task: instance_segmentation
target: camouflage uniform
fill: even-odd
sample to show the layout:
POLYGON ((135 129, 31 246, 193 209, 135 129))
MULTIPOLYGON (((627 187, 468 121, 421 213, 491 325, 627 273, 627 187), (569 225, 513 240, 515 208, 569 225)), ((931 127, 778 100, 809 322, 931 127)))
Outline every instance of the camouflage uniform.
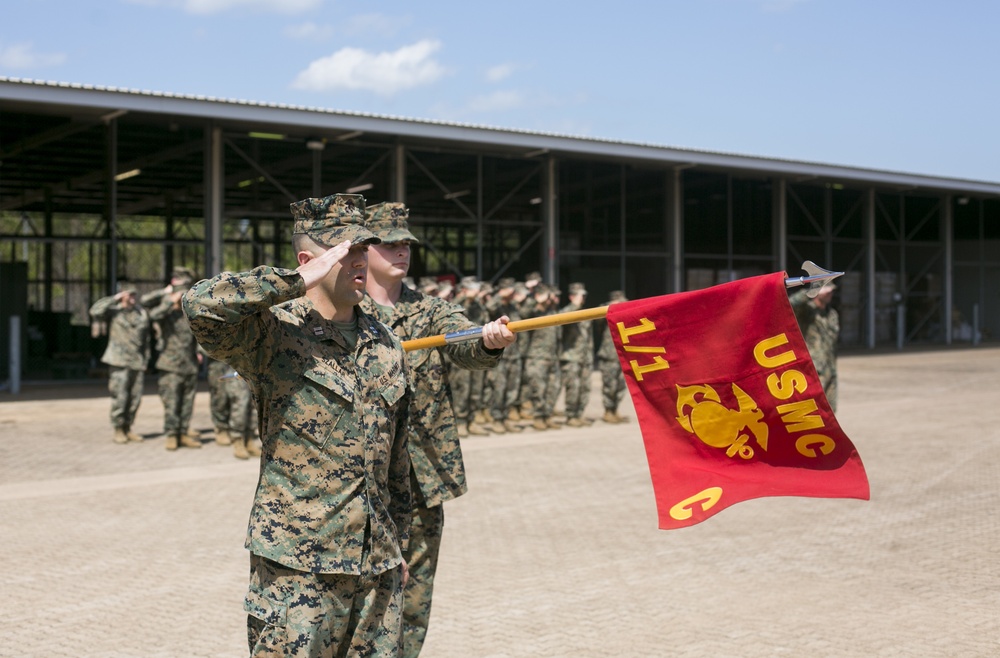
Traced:
MULTIPOLYGON (((451 386, 454 412, 457 419, 470 425, 474 424, 477 412, 483 410, 483 393, 485 374, 483 370, 473 370, 449 365, 449 379, 451 386)), ((471 326, 480 326, 489 321, 487 311, 477 298, 475 292, 479 290, 479 282, 467 276, 462 283, 462 288, 469 294, 459 301, 465 316, 471 322, 471 326)))
MULTIPOLYGON (((525 352, 524 376, 528 379, 532 404, 532 412, 536 422, 536 428, 541 429, 539 423, 548 422, 550 427, 554 427, 551 418, 560 389, 559 353, 560 349, 560 327, 547 327, 531 331, 531 340, 525 352)), ((526 313, 525 319, 555 314, 555 308, 550 300, 541 305, 536 304, 526 313)))
POLYGON ((597 361, 602 383, 602 402, 605 413, 605 420, 618 418, 617 410, 626 390, 627 386, 614 342, 607 327, 605 322, 597 355, 597 361))
MULTIPOLYGON (((509 431, 520 431, 519 427, 506 422, 509 412, 517 402, 521 381, 521 368, 522 362, 517 341, 505 349, 502 357, 496 368, 489 371, 487 375, 487 388, 491 391, 490 404, 490 415, 495 424, 509 431)), ((499 295, 490 302, 487 309, 491 321, 506 315, 512 323, 521 319, 518 307, 512 300, 504 300, 499 295)), ((512 279, 502 279, 498 284, 498 289, 504 289, 515 286, 512 279)))
MULTIPOLYGON (((601 331, 602 338, 597 353, 598 368, 601 374, 602 386, 602 402, 604 409, 603 421, 611 423, 622 423, 625 419, 616 412, 627 387, 616 348, 606 321, 601 321, 601 331)), ((628 301, 623 291, 617 290, 610 293, 607 305, 620 302, 628 301)))
POLYGON ((234 447, 236 457, 247 458, 256 452, 245 454, 246 440, 253 437, 256 427, 254 407, 250 391, 245 381, 238 377, 232 367, 221 361, 210 359, 207 368, 207 373, 210 395, 210 407, 213 424, 216 429, 216 440, 222 445, 227 445, 235 441, 243 444, 234 447))
POLYGON ((186 435, 192 418, 199 369, 198 354, 198 345, 183 311, 175 305, 169 295, 161 292, 143 297, 143 303, 148 304, 157 294, 159 303, 149 312, 150 318, 159 325, 162 348, 155 364, 160 373, 158 380, 159 395, 164 405, 164 432, 168 437, 186 435))
POLYGON ((836 351, 840 328, 838 312, 828 304, 825 308, 819 308, 807 295, 805 290, 799 290, 790 297, 791 304, 826 396, 832 410, 837 411, 837 378, 836 351))
MULTIPOLYGON (((410 407, 408 436, 414 504, 410 536, 403 552, 411 574, 405 590, 403 629, 403 657, 412 658, 419 654, 427 632, 432 601, 433 586, 444 523, 443 503, 464 494, 467 490, 464 465, 454 412, 450 401, 450 387, 445 365, 445 355, 460 368, 480 370, 496 366, 504 351, 487 349, 479 340, 449 344, 443 348, 415 350, 407 354, 412 380, 413 399, 410 407)), ((393 307, 380 306, 367 296, 360 306, 366 311, 375 314, 403 340, 427 337, 475 327, 458 306, 443 299, 425 295, 403 285, 400 296, 393 307)), ((384 241, 417 240, 406 230, 408 213, 401 203, 387 204, 371 207, 366 224, 384 241)))
MULTIPOLYGON (((589 400, 590 390, 590 380, 594 357, 592 327, 590 320, 562 325, 561 330, 560 372, 564 388, 564 400, 567 419, 580 421, 589 400)), ((572 303, 560 309, 560 313, 581 310, 581 306, 572 303)), ((574 286, 570 287, 570 295, 574 294, 574 286)), ((581 287, 575 292, 580 292, 581 287)))
POLYGON ((149 313, 137 303, 126 309, 114 295, 95 301, 90 310, 91 317, 98 320, 110 321, 108 344, 101 361, 109 366, 109 392, 111 396, 110 418, 112 426, 127 436, 134 421, 141 401, 145 373, 150 355, 150 343, 151 327, 149 313))
MULTIPOLYGON (((399 655, 402 602, 401 550, 410 522, 409 460, 406 443, 408 369, 398 339, 382 324, 356 307, 356 330, 346 333, 319 313, 307 296, 303 279, 295 270, 264 266, 242 274, 225 273, 196 285, 185 297, 184 306, 199 341, 211 356, 233 365, 248 384, 256 401, 263 444, 260 473, 245 544, 251 553, 251 580, 244 607, 248 613, 248 637, 252 656, 399 655)), ((363 199, 353 194, 301 201, 291 206, 297 231, 336 244, 346 234, 357 242, 374 240, 359 224, 363 199)))

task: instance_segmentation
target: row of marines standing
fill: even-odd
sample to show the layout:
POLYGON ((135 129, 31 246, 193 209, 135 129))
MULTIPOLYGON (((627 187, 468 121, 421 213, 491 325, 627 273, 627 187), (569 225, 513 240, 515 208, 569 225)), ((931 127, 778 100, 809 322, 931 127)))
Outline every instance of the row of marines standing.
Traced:
MULTIPOLYGON (((584 321, 525 332, 516 344, 507 348, 498 366, 486 372, 449 368, 452 398, 460 436, 521 432, 525 423, 536 430, 559 429, 563 424, 558 421, 555 407, 560 392, 564 393, 565 425, 581 428, 594 422, 583 414, 590 394, 591 375, 595 362, 593 321, 584 321)), ((472 277, 464 277, 456 288, 448 281, 440 282, 431 277, 422 277, 417 287, 424 294, 442 297, 462 306, 465 315, 476 324, 482 324, 505 315, 513 321, 581 310, 585 307, 587 291, 583 283, 569 284, 569 304, 561 306, 559 288, 542 283, 540 274, 533 272, 521 283, 509 277, 501 278, 495 286, 472 277)), ((625 422, 617 410, 625 392, 625 382, 614 346, 600 319, 597 333, 603 337, 596 358, 602 381, 603 422, 611 423, 625 422)), ((612 291, 608 304, 626 300, 622 291, 612 291)))

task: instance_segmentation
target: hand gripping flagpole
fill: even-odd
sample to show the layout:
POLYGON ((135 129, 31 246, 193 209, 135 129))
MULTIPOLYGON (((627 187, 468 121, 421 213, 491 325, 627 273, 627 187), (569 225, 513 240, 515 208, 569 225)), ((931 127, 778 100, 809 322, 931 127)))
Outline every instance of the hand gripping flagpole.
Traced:
MULTIPOLYGON (((592 320, 597 320, 606 317, 609 306, 591 308, 537 317, 524 320, 512 321, 507 324, 508 329, 514 333, 592 320)), ((451 344, 479 339, 482 335, 482 327, 473 327, 464 330, 422 338, 403 341, 402 346, 406 352, 422 349, 441 347, 451 344)), ((845 273, 831 271, 821 268, 811 261, 805 261, 801 267, 807 274, 803 276, 785 279, 786 288, 808 286, 807 295, 812 298, 817 297, 822 286, 845 273)))

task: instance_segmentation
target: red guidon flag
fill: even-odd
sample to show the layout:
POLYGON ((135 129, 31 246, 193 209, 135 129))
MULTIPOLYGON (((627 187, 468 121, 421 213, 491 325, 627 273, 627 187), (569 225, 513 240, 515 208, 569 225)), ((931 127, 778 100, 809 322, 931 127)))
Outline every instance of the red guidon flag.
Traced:
POLYGON ((768 496, 797 496, 869 499, 869 484, 859 454, 838 423, 828 403, 788 300, 783 272, 745 279, 702 290, 612 304, 606 316, 635 407, 646 448, 661 529, 691 526, 742 500, 768 496))

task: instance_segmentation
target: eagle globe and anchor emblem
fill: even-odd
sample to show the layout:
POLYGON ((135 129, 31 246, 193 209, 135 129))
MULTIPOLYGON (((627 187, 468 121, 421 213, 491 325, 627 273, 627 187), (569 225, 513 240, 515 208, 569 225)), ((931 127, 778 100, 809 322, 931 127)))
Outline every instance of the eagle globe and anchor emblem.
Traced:
POLYGON ((739 408, 734 409, 723 404, 719 393, 710 385, 677 386, 678 394, 676 419, 681 426, 708 446, 726 450, 726 455, 731 458, 738 456, 743 460, 751 459, 755 454, 752 446, 748 445, 751 435, 761 450, 767 451, 768 425, 762 421, 763 412, 752 398, 734 383, 730 385, 739 408))

